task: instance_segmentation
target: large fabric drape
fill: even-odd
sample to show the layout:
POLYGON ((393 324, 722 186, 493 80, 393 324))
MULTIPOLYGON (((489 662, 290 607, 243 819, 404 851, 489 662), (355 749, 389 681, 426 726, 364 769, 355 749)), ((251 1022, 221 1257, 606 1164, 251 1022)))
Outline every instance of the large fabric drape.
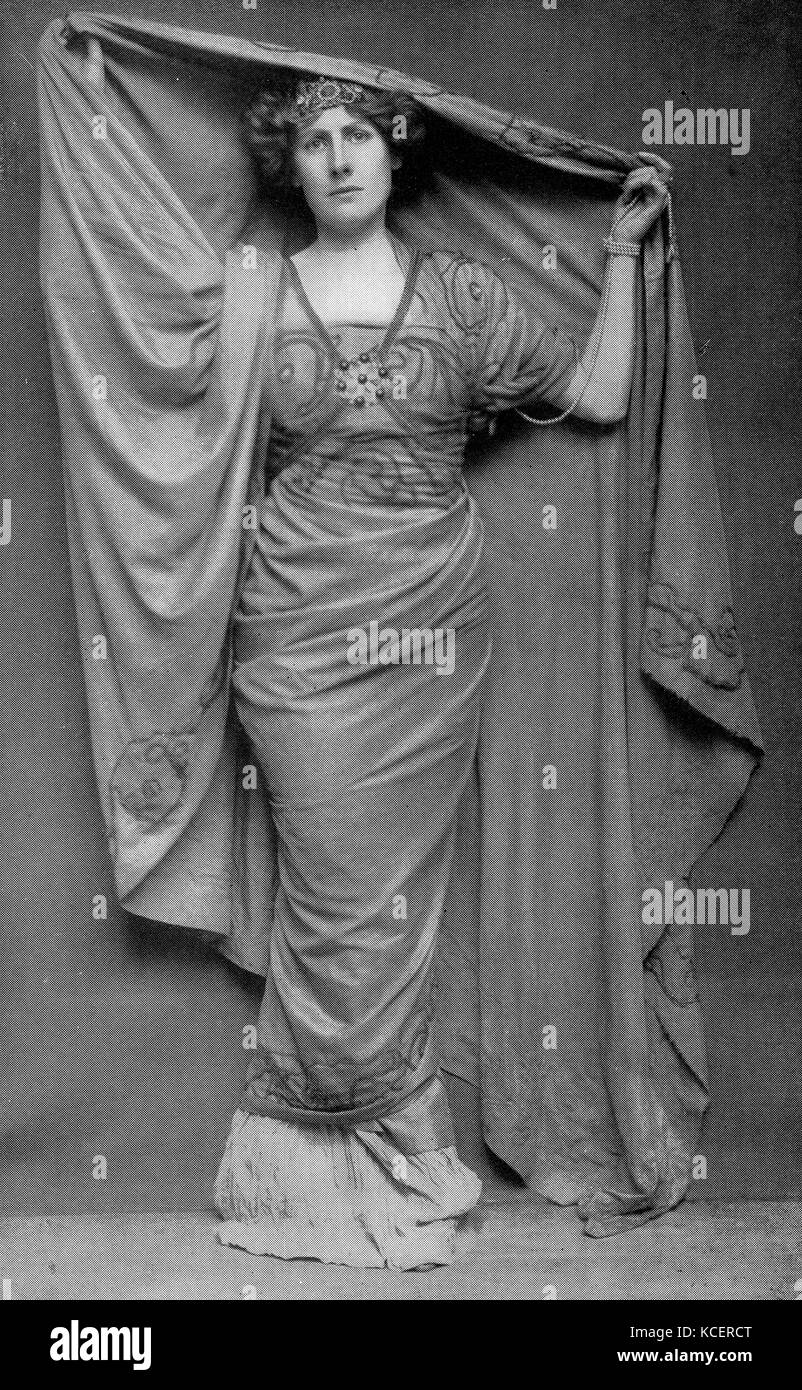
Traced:
MULTIPOLYGON (((407 244, 454 249, 486 263, 579 341, 588 335, 598 301, 612 198, 634 158, 496 111, 385 69, 144 22, 75 13, 43 35, 39 65, 43 184, 42 273, 64 449, 69 540, 98 782, 121 903, 144 917, 217 932, 226 956, 264 974, 276 869, 272 825, 262 798, 244 789, 241 768, 254 760, 232 713, 230 623, 238 579, 248 562, 255 533, 242 524, 264 489, 265 429, 259 429, 259 383, 278 250, 304 234, 258 197, 236 120, 247 93, 279 69, 318 72, 413 93, 428 112, 436 166, 431 190, 396 213, 395 229, 407 244), (87 38, 101 43, 105 81, 95 85, 85 64, 87 38)), ((723 528, 675 250, 658 227, 645 246, 638 310, 637 364, 629 414, 622 426, 602 430, 573 421, 543 430, 511 417, 475 449, 466 477, 484 523, 493 646, 475 777, 462 802, 456 863, 441 931, 438 1015, 444 1066, 480 1086, 486 1142, 535 1188, 557 1202, 578 1203, 589 1234, 605 1234, 664 1211, 683 1197, 707 1099, 703 1034, 695 986, 691 928, 643 924, 642 891, 684 880, 740 800, 762 745, 733 617, 723 528)))

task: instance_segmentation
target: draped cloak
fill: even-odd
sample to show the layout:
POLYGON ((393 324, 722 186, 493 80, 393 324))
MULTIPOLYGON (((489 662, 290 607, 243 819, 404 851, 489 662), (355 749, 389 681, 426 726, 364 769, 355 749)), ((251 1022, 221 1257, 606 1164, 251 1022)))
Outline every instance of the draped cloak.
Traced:
MULTIPOLYGON (((579 342, 588 338, 599 301, 612 202, 637 158, 465 99, 389 69, 153 23, 80 13, 52 23, 39 44, 42 181, 41 270, 63 441, 68 536, 98 786, 121 904, 148 919, 211 932, 230 961, 265 975, 277 856, 268 807, 242 774, 254 760, 230 701, 232 610, 254 539, 247 518, 259 515, 269 431, 260 408, 263 357, 279 258, 303 244, 304 229, 260 196, 237 120, 249 92, 290 71, 321 73, 413 95, 426 111, 435 165, 430 187, 392 214, 392 230, 408 245, 456 251, 487 264, 579 342), (105 82, 92 81, 90 38, 99 41, 105 82)), ((628 417, 620 425, 599 428, 572 418, 544 429, 507 414, 468 451, 465 479, 483 518, 493 646, 475 774, 460 807, 458 845, 439 942, 438 1030, 443 1067, 479 1087, 486 1143, 540 1194, 579 1207, 588 1235, 610 1234, 674 1206, 685 1194, 708 1095, 691 926, 643 914, 644 890, 680 886, 733 812, 763 747, 733 616, 725 540, 676 247, 662 222, 649 233, 638 269, 636 362, 628 417)))

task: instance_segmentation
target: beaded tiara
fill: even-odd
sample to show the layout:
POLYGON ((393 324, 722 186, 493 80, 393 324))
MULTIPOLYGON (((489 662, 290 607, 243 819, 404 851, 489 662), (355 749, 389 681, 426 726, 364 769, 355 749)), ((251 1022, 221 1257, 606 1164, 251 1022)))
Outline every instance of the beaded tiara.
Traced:
POLYGON ((296 89, 296 103, 302 116, 307 117, 320 111, 342 105, 349 105, 365 96, 365 89, 357 84, 339 81, 334 79, 321 76, 311 81, 300 80, 296 89))

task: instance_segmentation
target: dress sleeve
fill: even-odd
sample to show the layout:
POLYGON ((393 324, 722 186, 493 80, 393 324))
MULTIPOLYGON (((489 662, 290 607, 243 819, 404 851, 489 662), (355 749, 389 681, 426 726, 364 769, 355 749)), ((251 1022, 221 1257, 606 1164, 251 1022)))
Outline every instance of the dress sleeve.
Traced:
POLYGON ((470 266, 469 292, 483 311, 481 329, 476 338, 472 404, 475 410, 495 412, 543 400, 555 405, 570 382, 579 360, 579 350, 573 339, 564 331, 545 322, 523 297, 487 267, 474 264, 470 266))

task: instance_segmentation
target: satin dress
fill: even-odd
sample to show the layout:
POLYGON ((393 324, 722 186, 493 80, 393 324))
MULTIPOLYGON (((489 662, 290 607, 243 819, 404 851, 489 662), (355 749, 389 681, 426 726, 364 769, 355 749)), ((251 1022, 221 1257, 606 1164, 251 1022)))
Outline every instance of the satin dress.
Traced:
POLYGON ((487 267, 445 252, 415 253, 396 243, 406 282, 393 322, 385 328, 319 322, 291 261, 284 261, 264 391, 272 419, 267 490, 254 552, 235 619, 234 693, 239 716, 256 752, 277 837, 279 881, 270 933, 270 966, 243 1098, 232 1125, 216 1186, 220 1240, 259 1253, 401 1269, 452 1261, 457 1218, 477 1203, 482 1186, 460 1161, 432 1037, 435 943, 454 851, 456 812, 476 755, 484 674, 491 658, 481 521, 461 472, 470 421, 513 406, 557 398, 571 380, 579 355, 571 337, 551 327, 487 267))

